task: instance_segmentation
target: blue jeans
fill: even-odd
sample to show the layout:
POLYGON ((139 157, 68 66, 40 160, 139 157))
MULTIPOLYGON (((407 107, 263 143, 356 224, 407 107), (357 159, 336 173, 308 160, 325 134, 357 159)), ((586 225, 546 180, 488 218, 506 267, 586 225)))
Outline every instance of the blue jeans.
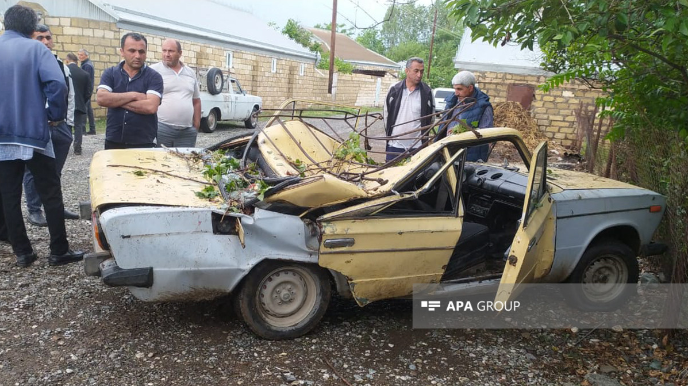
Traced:
MULTIPOLYGON (((54 148, 56 169, 59 177, 60 177, 69 152, 72 141, 71 129, 64 121, 58 125, 51 128, 51 140, 54 148)), ((28 167, 25 171, 23 179, 23 185, 26 198, 28 212, 32 214, 41 213, 42 202, 36 189, 33 176, 28 167)))

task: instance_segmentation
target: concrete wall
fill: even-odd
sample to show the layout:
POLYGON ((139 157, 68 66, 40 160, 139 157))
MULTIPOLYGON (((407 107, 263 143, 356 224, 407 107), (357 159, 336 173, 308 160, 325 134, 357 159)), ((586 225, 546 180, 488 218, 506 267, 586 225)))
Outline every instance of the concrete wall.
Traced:
POLYGON ((532 103, 531 110, 531 115, 537 122, 539 128, 548 138, 560 143, 567 148, 576 145, 578 135, 576 113, 580 106, 580 102, 590 106, 589 111, 593 111, 596 98, 604 95, 577 81, 573 81, 547 93, 540 91, 537 86, 544 83, 547 78, 543 76, 509 74, 504 73, 474 71, 480 89, 488 94, 491 99, 492 103, 505 102, 509 85, 531 85, 535 87, 535 98, 532 103))
MULTIPOLYGON (((304 74, 300 75, 301 62, 276 57, 276 72, 271 71, 274 57, 242 51, 233 51, 233 68, 226 68, 226 48, 187 40, 180 40, 183 50, 182 61, 188 65, 200 68, 217 67, 237 78, 246 92, 262 97, 264 109, 276 108, 287 98, 298 98, 325 101, 335 100, 339 103, 360 106, 375 106, 377 77, 359 74, 338 74, 334 95, 327 94, 328 74, 316 69, 313 63, 305 63, 304 74)), ((44 21, 52 30, 55 42, 54 52, 63 59, 68 52, 76 53, 81 48, 88 50, 95 67, 95 84, 99 85, 101 73, 107 68, 121 62, 119 51, 121 36, 130 31, 119 29, 115 23, 90 20, 78 18, 46 17, 44 21)), ((166 36, 145 34, 148 41, 147 62, 152 65, 161 59, 161 45, 166 36)), ((382 106, 383 100, 389 87, 398 80, 388 73, 381 81, 378 106, 382 106)), ((96 116, 102 117, 106 114, 104 109, 95 104, 95 92, 92 102, 96 116)))

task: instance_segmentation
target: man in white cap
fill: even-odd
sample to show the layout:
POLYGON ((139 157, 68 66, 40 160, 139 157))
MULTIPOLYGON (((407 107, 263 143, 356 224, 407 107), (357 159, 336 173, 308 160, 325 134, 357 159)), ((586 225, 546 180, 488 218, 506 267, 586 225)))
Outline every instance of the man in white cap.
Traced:
MULTIPOLYGON (((443 127, 439 132, 436 139, 440 139, 453 133, 456 126, 462 124, 469 128, 483 129, 484 128, 493 127, 493 108, 490 102, 490 98, 475 85, 476 81, 474 74, 468 71, 461 71, 453 77, 452 82, 455 93, 455 97, 446 103, 446 110, 458 105, 459 107, 451 111, 451 116, 443 118, 452 120, 451 122, 443 127)), ((486 161, 488 157, 488 145, 482 145, 468 148, 467 157, 467 161, 486 161)))

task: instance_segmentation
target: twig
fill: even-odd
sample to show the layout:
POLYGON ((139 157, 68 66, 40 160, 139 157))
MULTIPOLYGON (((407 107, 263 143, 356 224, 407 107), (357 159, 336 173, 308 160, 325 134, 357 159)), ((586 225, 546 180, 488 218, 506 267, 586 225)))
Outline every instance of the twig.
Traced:
POLYGON ((604 321, 602 321, 596 326, 592 329, 584 336, 574 343, 574 346, 576 346, 582 341, 585 339, 601 326, 604 324, 604 321))
POLYGON ((352 386, 352 384, 347 381, 342 375, 338 373, 336 369, 332 366, 327 358, 325 361, 326 365, 333 371, 335 375, 337 375, 342 382, 349 386, 352 386))
POLYGON ((180 176, 174 174, 159 170, 141 167, 137 166, 125 165, 106 165, 109 167, 121 167, 130 168, 149 171, 155 173, 159 173, 173 177, 194 182, 200 183, 206 185, 213 185, 213 183, 194 179, 180 176))

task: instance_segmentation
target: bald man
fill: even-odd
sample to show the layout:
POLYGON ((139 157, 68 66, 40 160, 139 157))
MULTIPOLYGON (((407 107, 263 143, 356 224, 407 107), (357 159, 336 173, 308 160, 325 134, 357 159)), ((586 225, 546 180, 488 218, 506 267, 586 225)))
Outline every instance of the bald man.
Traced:
POLYGON ((169 147, 195 147, 197 134, 200 123, 201 109, 199 86, 195 72, 181 62, 182 51, 180 42, 173 39, 166 39, 162 45, 162 61, 150 67, 161 74, 164 84, 164 91, 162 101, 158 111, 158 125, 157 144, 169 147))

